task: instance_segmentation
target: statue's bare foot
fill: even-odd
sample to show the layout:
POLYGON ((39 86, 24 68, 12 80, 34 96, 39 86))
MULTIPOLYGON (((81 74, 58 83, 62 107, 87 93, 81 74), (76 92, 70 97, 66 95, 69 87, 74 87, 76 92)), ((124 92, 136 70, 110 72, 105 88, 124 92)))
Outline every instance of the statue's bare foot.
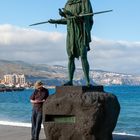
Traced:
POLYGON ((70 81, 69 81, 64 84, 62 85, 65 86, 72 86, 74 84, 70 81))

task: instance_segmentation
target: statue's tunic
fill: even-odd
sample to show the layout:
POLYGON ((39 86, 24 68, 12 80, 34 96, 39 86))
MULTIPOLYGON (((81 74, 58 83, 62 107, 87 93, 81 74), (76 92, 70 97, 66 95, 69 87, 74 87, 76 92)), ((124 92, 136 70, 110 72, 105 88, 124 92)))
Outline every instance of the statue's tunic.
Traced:
POLYGON ((93 13, 91 4, 89 0, 68 0, 65 6, 66 12, 67 10, 69 14, 67 15, 67 50, 68 56, 69 56, 73 55, 76 59, 77 58, 81 55, 82 51, 85 51, 90 50, 89 45, 89 44, 91 41, 91 35, 90 33, 92 28, 93 22, 93 17, 91 16, 86 16, 78 18, 68 18, 69 17, 74 15, 80 15, 84 14, 93 13))

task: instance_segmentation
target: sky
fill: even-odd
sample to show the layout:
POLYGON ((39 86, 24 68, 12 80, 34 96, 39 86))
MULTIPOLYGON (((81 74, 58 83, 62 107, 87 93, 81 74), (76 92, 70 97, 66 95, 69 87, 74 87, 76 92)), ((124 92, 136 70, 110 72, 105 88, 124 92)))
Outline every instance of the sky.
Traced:
MULTIPOLYGON (((19 60, 31 63, 36 63, 52 65, 60 65, 67 66, 66 41, 66 26, 62 25, 58 25, 56 29, 55 25, 47 24, 36 26, 29 26, 30 24, 43 21, 47 21, 49 19, 59 19, 58 9, 64 7, 66 0, 5 0, 1 0, 0 3, 0 59, 11 60, 19 60)), ((88 54, 88 58, 91 69, 96 69, 115 72, 122 73, 131 74, 135 74, 140 75, 140 54, 139 56, 140 48, 140 20, 139 16, 140 10, 139 6, 140 4, 140 0, 91 0, 92 7, 94 12, 95 12, 113 9, 113 12, 97 15, 94 16, 94 23, 91 34, 92 34, 92 41, 90 45, 91 49, 88 54)), ((76 66, 81 68, 81 61, 76 59, 76 66)))

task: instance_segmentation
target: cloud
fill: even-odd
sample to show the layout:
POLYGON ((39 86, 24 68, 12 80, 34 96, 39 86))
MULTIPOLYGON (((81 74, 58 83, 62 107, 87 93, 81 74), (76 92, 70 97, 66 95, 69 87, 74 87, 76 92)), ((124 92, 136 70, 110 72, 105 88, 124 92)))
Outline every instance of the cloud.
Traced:
POLYGON ((57 32, 47 32, 36 30, 29 28, 22 28, 10 25, 1 25, 0 28, 0 59, 6 59, 21 60, 29 62, 46 63, 50 63, 56 61, 63 61, 66 56, 65 52, 65 35, 57 32), (65 55, 62 55, 63 52, 65 55), (9 54, 10 52, 10 56, 9 54))
MULTIPOLYGON (((6 24, 4 25, 0 25, 0 59, 17 60, 22 60, 27 62, 36 63, 45 63, 53 65, 54 64, 63 65, 67 66, 66 41, 66 34, 57 32, 48 32, 37 30, 36 30, 29 28, 23 28, 6 24)), ((139 63, 140 57, 139 53, 140 51, 140 42, 132 42, 119 40, 119 41, 100 39, 102 38, 92 37, 91 50, 88 54, 88 58, 90 65, 91 69, 99 69, 118 72, 129 73, 140 73, 139 67, 140 67, 139 63)), ((76 61, 77 65, 77 67, 81 67, 81 63, 76 61)))
POLYGON ((140 73, 139 67, 140 67, 139 61, 140 59, 140 54, 139 56, 140 48, 140 42, 133 42, 118 40, 120 41, 106 40, 101 39, 94 37, 93 38, 92 46, 94 46, 93 50, 93 54, 91 53, 89 58, 91 58, 91 55, 93 55, 94 60, 90 63, 94 66, 99 69, 114 71, 126 73, 140 73))

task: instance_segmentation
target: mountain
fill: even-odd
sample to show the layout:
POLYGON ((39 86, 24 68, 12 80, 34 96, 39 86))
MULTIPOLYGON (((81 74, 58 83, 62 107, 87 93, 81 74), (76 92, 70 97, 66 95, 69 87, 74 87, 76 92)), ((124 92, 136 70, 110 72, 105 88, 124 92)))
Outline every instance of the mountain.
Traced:
MULTIPOLYGON (((62 66, 56 65, 52 66, 44 64, 32 64, 21 61, 14 61, 0 60, 0 79, 3 79, 3 75, 6 74, 10 74, 14 73, 21 74, 25 74, 27 79, 27 81, 34 82, 39 79, 46 83, 48 85, 62 85, 68 79, 67 74, 68 73, 67 68, 62 66)), ((99 70, 91 70, 90 73, 91 83, 94 83, 102 85, 140 85, 140 76, 124 74, 112 72, 110 72, 99 70)), ((74 76, 74 80, 75 84, 85 84, 85 82, 82 69, 77 69, 74 76)))

